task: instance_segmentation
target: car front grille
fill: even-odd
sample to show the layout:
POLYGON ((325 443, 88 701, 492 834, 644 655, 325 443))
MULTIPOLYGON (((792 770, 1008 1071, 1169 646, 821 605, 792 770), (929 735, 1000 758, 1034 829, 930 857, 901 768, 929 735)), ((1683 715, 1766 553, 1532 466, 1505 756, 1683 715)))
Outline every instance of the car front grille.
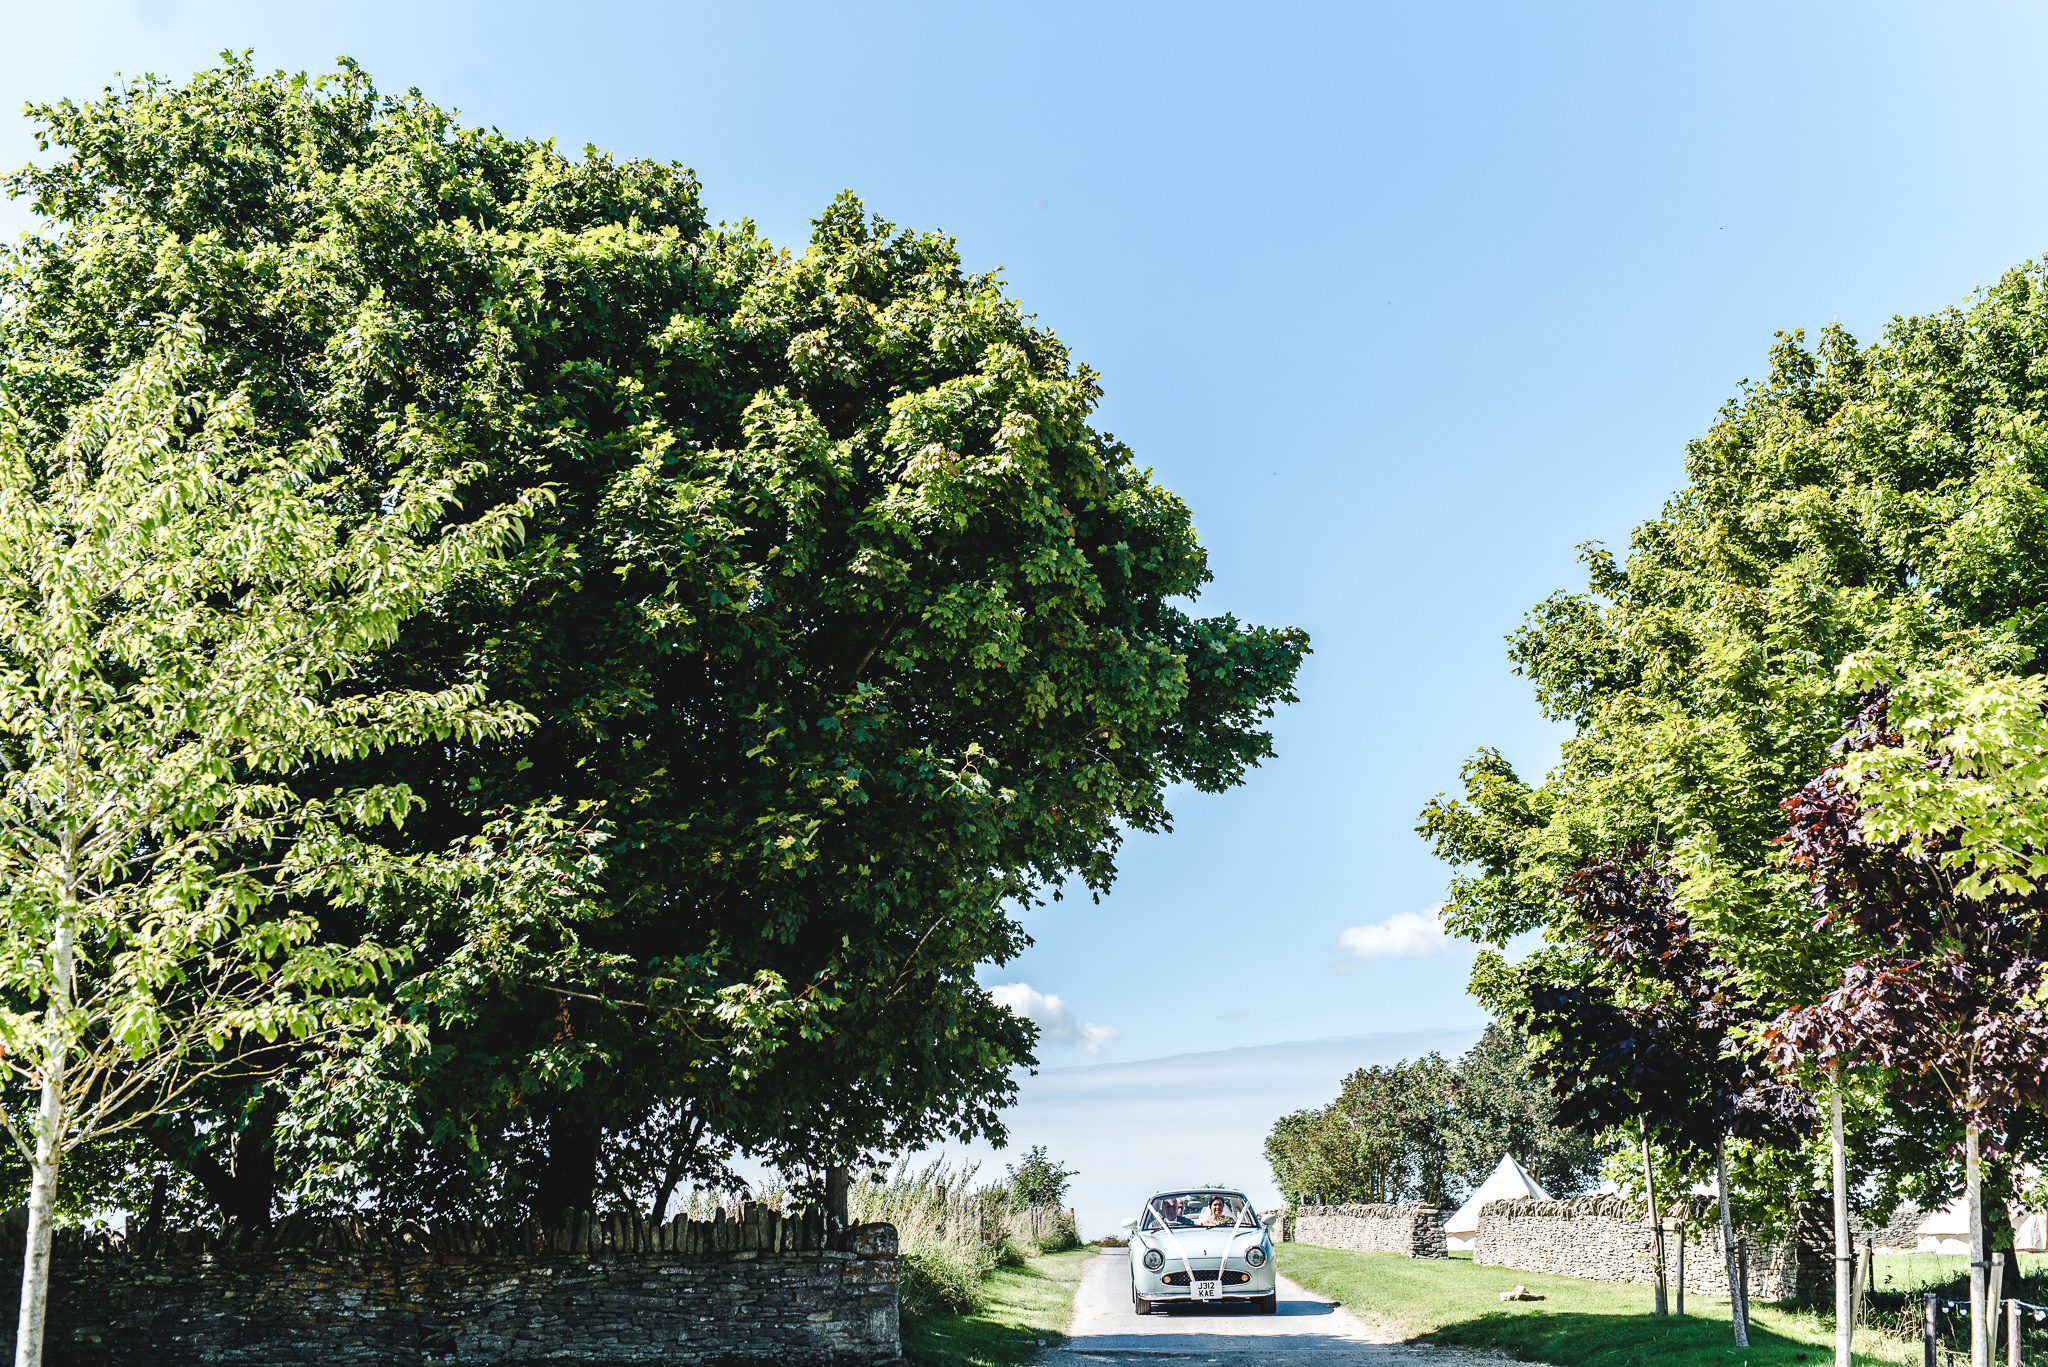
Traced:
MULTIPOLYGON (((1165 1286, 1186 1286, 1189 1282, 1189 1273, 1185 1270, 1165 1272, 1160 1279, 1165 1286)), ((1221 1272, 1220 1279, 1224 1285, 1235 1285, 1247 1283, 1250 1279, 1250 1274, 1243 1271, 1230 1270, 1221 1272)), ((1220 1278, 1216 1269, 1196 1269, 1193 1274, 1195 1281, 1214 1282, 1220 1278)))

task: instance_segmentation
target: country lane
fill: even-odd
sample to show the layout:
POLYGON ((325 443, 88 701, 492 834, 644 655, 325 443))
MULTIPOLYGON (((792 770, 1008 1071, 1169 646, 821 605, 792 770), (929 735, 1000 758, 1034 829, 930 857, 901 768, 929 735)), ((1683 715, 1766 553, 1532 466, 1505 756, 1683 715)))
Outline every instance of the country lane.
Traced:
POLYGON ((1129 1364, 1139 1367, 1178 1362, 1244 1367, 1272 1362, 1320 1367, 1438 1367, 1501 1362, 1498 1358, 1430 1346, 1398 1343, 1396 1334, 1367 1323, 1340 1306, 1280 1277, 1277 1314, 1257 1314, 1238 1307, 1178 1306, 1140 1318, 1132 1310, 1125 1250, 1109 1249, 1086 1265, 1065 1344, 1040 1355, 1041 1367, 1100 1367, 1104 1364, 1129 1364))

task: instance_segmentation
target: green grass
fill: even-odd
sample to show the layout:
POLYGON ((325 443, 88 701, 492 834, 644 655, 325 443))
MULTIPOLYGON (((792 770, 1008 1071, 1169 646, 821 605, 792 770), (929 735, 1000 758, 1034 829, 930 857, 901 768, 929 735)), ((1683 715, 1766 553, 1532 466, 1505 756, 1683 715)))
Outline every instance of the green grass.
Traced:
MULTIPOLYGON (((1739 1367, 1788 1367, 1832 1361, 1831 1322, 1814 1313, 1753 1305, 1750 1349, 1733 1346, 1726 1301, 1690 1297, 1685 1318, 1652 1316, 1649 1287, 1597 1282, 1484 1266, 1461 1260, 1414 1260, 1395 1255, 1357 1253, 1289 1243, 1278 1248, 1278 1268, 1308 1288, 1337 1300, 1363 1316, 1404 1326, 1415 1338, 1434 1343, 1494 1350, 1525 1361, 1580 1367, 1739 1367), (1518 1284, 1546 1298, 1540 1302, 1501 1302, 1498 1294, 1518 1284)), ((1858 1364, 1887 1367, 1917 1362, 1917 1351, 1895 1341, 1859 1335, 1858 1364)))
POLYGON ((1032 1360, 1042 1342, 1058 1342, 1070 1317, 1075 1294, 1085 1264, 1100 1252, 1091 1245, 1065 1252, 1029 1258, 1021 1268, 999 1268, 981 1282, 981 1305, 971 1313, 904 1320, 903 1347, 910 1362, 935 1367, 1014 1367, 1032 1360))
MULTIPOLYGON (((1881 1253, 1876 1256, 1875 1279, 1877 1289, 1906 1292, 1943 1287, 1962 1282, 1967 1272, 1967 1255, 1959 1253, 1881 1253)), ((2027 1253, 2018 1255, 2019 1268, 2022 1275, 2036 1279, 2048 1272, 2048 1255, 2027 1253)), ((2007 1294, 2016 1294, 2008 1288, 2007 1294)))

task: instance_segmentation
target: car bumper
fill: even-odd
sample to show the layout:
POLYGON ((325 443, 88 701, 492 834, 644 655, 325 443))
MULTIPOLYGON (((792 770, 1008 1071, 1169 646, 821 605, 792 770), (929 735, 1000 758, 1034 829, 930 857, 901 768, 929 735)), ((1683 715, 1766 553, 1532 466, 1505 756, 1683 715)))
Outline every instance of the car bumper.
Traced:
MULTIPOLYGON (((1201 1297, 1201 1303, 1241 1301, 1262 1299, 1275 1293, 1275 1280, 1270 1263, 1266 1268, 1254 1269, 1232 1268, 1232 1272, 1248 1272, 1248 1280, 1240 1283, 1225 1284, 1217 1295, 1201 1297)), ((1132 1279, 1135 1293, 1146 1300, 1158 1302, 1173 1301, 1196 1301, 1193 1289, 1190 1285, 1172 1285, 1163 1281, 1160 1274, 1139 1270, 1132 1279)), ((1196 1271, 1212 1270, 1202 1268, 1198 1265, 1196 1271)))
POLYGON ((1187 1287, 1162 1287, 1148 1293, 1142 1293, 1147 1300, 1159 1303, 1178 1301, 1199 1304, 1225 1304, 1261 1301, 1273 1294, 1272 1288, 1252 1289, 1233 1287, 1215 1296, 1196 1299, 1187 1287))

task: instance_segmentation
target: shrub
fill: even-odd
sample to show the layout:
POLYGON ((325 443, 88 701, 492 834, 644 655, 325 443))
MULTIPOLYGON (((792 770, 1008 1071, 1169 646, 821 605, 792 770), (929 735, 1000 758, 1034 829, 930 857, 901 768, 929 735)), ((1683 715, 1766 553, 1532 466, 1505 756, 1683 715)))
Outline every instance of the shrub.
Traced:
POLYGON ((896 1227, 902 1256, 902 1308, 906 1317, 971 1311, 977 1305, 979 1281, 998 1266, 1020 1263, 1024 1254, 1012 1248, 1010 1202, 1003 1186, 975 1186, 976 1167, 950 1168, 940 1159, 921 1168, 899 1165, 855 1185, 849 1193, 849 1213, 855 1221, 886 1221, 896 1227))
POLYGON ((1073 1213, 1069 1210, 1056 1209, 1019 1212, 1014 1222, 1032 1231, 1025 1236, 1026 1241, 1035 1253, 1046 1254, 1060 1252, 1079 1247, 1082 1243, 1073 1213))
POLYGON ((1076 1171, 1050 1159, 1043 1145, 1030 1148, 1020 1163, 1007 1169, 1007 1185, 1018 1206, 1059 1208, 1063 1203, 1068 1185, 1076 1171))
POLYGON ((978 1305, 980 1281, 998 1267, 1021 1267, 1029 1256, 1081 1246, 1071 1211, 1019 1206, 1008 1183, 976 1185, 976 1167, 950 1168, 940 1159, 920 1168, 900 1165, 854 1185, 849 1194, 849 1213, 855 1221, 885 1221, 896 1226, 901 1252, 901 1305, 905 1318, 970 1312, 978 1305))
POLYGON ((900 1263, 900 1304, 903 1317, 913 1319, 968 1313, 979 1305, 979 1285, 984 1272, 979 1259, 960 1247, 941 1244, 926 1244, 903 1250, 900 1263))

